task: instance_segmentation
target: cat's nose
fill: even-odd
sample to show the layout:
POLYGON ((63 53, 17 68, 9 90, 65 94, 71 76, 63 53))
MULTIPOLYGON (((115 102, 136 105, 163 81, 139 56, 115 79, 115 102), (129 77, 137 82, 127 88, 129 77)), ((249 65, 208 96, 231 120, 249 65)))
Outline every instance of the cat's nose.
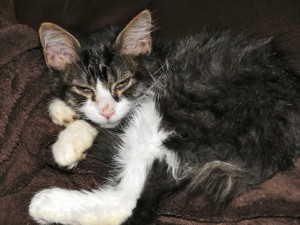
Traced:
POLYGON ((102 116, 106 118, 106 120, 109 120, 114 113, 108 114, 103 114, 101 113, 102 116))
POLYGON ((109 104, 106 104, 102 109, 100 113, 100 114, 108 120, 112 117, 111 116, 115 113, 115 110, 113 106, 109 104))

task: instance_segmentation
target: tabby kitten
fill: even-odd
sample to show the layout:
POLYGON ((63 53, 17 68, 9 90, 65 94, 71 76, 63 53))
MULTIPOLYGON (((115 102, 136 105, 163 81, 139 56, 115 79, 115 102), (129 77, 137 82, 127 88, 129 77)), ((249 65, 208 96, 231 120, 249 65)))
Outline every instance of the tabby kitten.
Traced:
POLYGON ((162 44, 152 43, 151 34, 151 16, 149 11, 143 11, 130 22, 122 31, 112 28, 106 28, 101 31, 76 38, 58 26, 51 24, 42 24, 40 31, 41 41, 44 48, 46 62, 57 78, 57 84, 60 100, 53 104, 52 114, 59 122, 65 114, 72 122, 74 115, 82 118, 70 124, 64 131, 66 137, 59 137, 58 142, 66 147, 56 148, 61 150, 55 158, 60 165, 73 167, 78 162, 99 131, 94 150, 110 155, 108 162, 115 167, 107 185, 94 191, 79 191, 54 188, 42 190, 33 197, 28 211, 33 219, 41 224, 56 223, 80 225, 119 225, 127 222, 131 224, 146 224, 151 221, 153 205, 157 205, 161 193, 171 191, 179 187, 187 193, 187 197, 200 194, 204 195, 210 204, 216 207, 222 206, 235 196, 257 185, 278 172, 291 167, 299 149, 300 99, 300 76, 289 64, 282 53, 278 50, 274 39, 251 40, 243 35, 234 36, 227 32, 213 33, 203 33, 162 44), (121 122, 120 130, 96 129, 97 126, 108 128, 117 127, 121 122), (60 110, 67 113, 54 113, 60 110))

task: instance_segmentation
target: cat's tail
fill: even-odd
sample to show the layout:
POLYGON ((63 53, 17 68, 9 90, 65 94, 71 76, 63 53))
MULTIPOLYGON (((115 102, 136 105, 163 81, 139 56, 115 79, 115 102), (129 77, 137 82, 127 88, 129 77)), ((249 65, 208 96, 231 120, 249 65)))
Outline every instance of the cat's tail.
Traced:
POLYGON ((254 186, 254 181, 253 176, 246 169, 241 166, 226 162, 220 161, 213 161, 205 164, 194 173, 193 177, 189 183, 187 187, 187 193, 189 197, 193 197, 200 194, 204 195, 208 201, 214 205, 214 206, 222 208, 224 206, 235 196, 241 193, 254 186))

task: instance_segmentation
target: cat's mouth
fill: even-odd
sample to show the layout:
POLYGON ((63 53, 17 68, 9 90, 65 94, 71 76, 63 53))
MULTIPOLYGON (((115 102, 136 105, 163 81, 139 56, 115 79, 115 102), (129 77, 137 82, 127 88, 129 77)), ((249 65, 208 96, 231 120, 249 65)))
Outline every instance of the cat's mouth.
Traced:
POLYGON ((99 114, 97 115, 93 114, 95 115, 84 115, 92 121, 100 126, 100 127, 105 128, 112 128, 117 127, 120 123, 121 121, 122 120, 115 115, 114 115, 110 118, 109 119, 106 117, 99 114))

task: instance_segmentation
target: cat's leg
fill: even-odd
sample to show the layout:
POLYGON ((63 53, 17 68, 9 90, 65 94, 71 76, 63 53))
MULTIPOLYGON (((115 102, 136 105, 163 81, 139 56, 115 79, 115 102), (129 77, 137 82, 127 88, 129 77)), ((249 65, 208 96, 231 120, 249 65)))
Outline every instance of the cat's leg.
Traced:
POLYGON ((56 98, 50 103, 49 108, 49 114, 53 122, 58 125, 66 127, 73 122, 78 119, 78 116, 76 112, 63 101, 57 98, 56 98))
MULTIPOLYGON (((35 220, 41 224, 54 223, 59 223, 77 225, 119 225, 126 221, 131 215, 143 190, 150 170, 154 161, 158 160, 160 161, 167 158, 170 151, 163 147, 163 141, 168 137, 169 133, 160 129, 160 124, 161 118, 155 109, 155 103, 151 102, 143 105, 133 118, 125 132, 121 137, 122 141, 122 145, 118 148, 118 154, 116 155, 115 166, 119 171, 116 177, 117 185, 107 186, 102 189, 90 192, 84 191, 71 191, 57 188, 44 190, 35 195, 31 202, 29 209, 30 214, 35 220)), ((114 148, 113 144, 110 148, 114 148)))
POLYGON ((171 160, 177 158, 173 151, 169 151, 171 158, 167 159, 168 158, 167 154, 164 161, 155 161, 150 172, 147 177, 147 182, 139 199, 136 207, 133 212, 133 214, 123 225, 143 225, 156 224, 155 221, 158 207, 160 202, 161 196, 163 194, 178 190, 180 184, 183 179, 178 179, 177 180, 178 176, 174 177, 174 173, 169 170, 178 170, 178 158, 175 166, 171 160), (173 164, 169 164, 170 161, 173 164))
POLYGON ((60 133, 56 142, 53 144, 52 149, 53 156, 55 161, 59 166, 66 167, 70 169, 76 166, 79 161, 85 157, 85 153, 87 149, 91 147, 94 141, 96 136, 98 133, 97 129, 92 126, 84 120, 77 120, 72 123, 61 132, 60 133))
POLYGON ((77 225, 119 225, 126 221, 132 214, 143 188, 147 174, 153 158, 142 160, 143 156, 130 153, 133 155, 128 154, 121 160, 128 161, 128 162, 120 175, 121 182, 116 186, 112 186, 91 192, 75 191, 71 191, 57 188, 44 190, 35 195, 31 202, 29 210, 31 216, 40 224, 57 223, 77 225))
POLYGON ((122 184, 105 188, 101 190, 96 190, 92 192, 74 191, 56 188, 44 190, 35 195, 30 204, 29 211, 34 220, 41 224, 58 223, 76 225, 119 225, 126 221, 131 215, 142 190, 145 177, 147 173, 147 169, 139 166, 135 168, 131 167, 131 174, 127 174, 122 180, 122 184))

